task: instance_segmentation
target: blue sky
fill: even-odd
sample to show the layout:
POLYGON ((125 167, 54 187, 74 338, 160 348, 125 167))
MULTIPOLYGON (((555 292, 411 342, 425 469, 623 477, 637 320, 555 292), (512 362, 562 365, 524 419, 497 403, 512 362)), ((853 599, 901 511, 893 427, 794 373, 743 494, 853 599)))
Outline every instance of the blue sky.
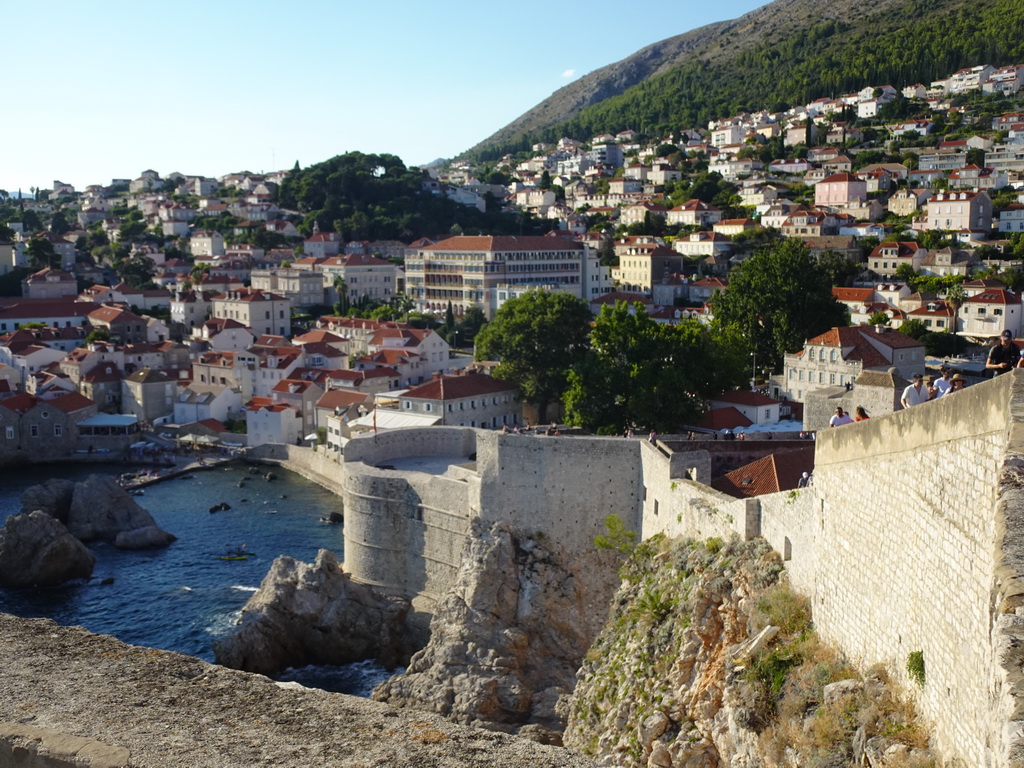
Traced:
POLYGON ((390 152, 411 165, 456 155, 493 133, 576 77, 623 58, 646 45, 712 22, 735 18, 763 4, 757 0, 725 0, 712 4, 690 0, 652 0, 640 6, 602 0, 552 4, 530 0, 512 4, 459 0, 431 3, 396 0, 257 2, 181 0, 164 5, 111 0, 98 3, 58 0, 3 4, 4 52, 7 75, 0 131, 0 189, 49 187, 55 178, 77 187, 137 176, 143 169, 215 176, 242 170, 258 172, 311 164, 347 151, 390 152))

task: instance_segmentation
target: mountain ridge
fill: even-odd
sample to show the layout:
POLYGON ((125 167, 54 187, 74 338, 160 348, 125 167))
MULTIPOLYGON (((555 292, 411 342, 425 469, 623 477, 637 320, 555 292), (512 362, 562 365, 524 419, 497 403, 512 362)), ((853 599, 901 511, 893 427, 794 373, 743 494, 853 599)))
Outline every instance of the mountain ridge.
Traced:
MULTIPOLYGON (((763 108, 773 107, 776 96, 769 91, 793 90, 793 77, 802 77, 801 89, 812 92, 834 85, 841 87, 848 78, 824 77, 819 82, 808 59, 821 59, 835 68, 842 65, 842 54, 865 57, 856 61, 863 85, 870 85, 872 74, 898 69, 910 76, 920 73, 927 63, 968 59, 977 64, 988 53, 996 65, 999 59, 1024 54, 1024 46, 1012 43, 1013 33, 1007 28, 1004 40, 995 40, 995 29, 976 30, 966 19, 1001 6, 1018 19, 1024 18, 1024 3, 1019 0, 881 0, 868 6, 848 0, 836 0, 827 4, 811 0, 777 0, 733 20, 718 22, 648 45, 626 58, 592 72, 554 92, 551 96, 467 151, 462 156, 492 159, 504 152, 527 149, 534 140, 550 140, 553 130, 564 123, 581 120, 600 110, 611 111, 609 100, 626 103, 623 109, 640 113, 638 91, 662 79, 682 94, 680 109, 704 117, 716 111, 711 108, 703 109, 693 84, 705 71, 708 77, 725 78, 722 84, 732 101, 764 99, 763 108), (920 30, 951 25, 951 19, 964 19, 966 31, 961 46, 938 58, 929 51, 919 51, 920 30), (744 92, 744 80, 755 81, 760 73, 751 61, 767 54, 791 64, 787 83, 760 83, 744 92), (891 46, 906 43, 911 52, 882 50, 882 40, 891 46), (870 50, 872 37, 880 40, 879 51, 870 50)), ((660 103, 652 128, 686 119, 671 114, 673 108, 660 103)), ((609 133, 629 127, 642 130, 644 125, 620 125, 609 133)), ((584 122, 602 122, 597 117, 584 122)))

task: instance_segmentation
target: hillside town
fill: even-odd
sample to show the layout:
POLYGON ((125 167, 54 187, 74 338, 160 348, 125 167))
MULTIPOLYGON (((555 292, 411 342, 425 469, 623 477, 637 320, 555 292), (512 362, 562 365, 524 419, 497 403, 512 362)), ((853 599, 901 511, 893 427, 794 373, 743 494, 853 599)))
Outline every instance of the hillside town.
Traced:
POLYGON ((1024 240, 1024 65, 995 68, 982 64, 928 84, 880 85, 776 112, 743 113, 655 138, 631 130, 561 141, 491 163, 458 161, 424 171, 421 193, 485 211, 498 210, 537 225, 543 234, 501 235, 453 230, 411 240, 346 239, 332 224, 280 205, 279 190, 292 171, 230 174, 219 178, 144 170, 138 177, 78 189, 58 181, 28 197, 0 191, 0 347, 0 455, 45 459, 98 452, 120 456, 170 448, 226 451, 269 443, 308 444, 338 455, 353 434, 405 426, 455 425, 518 431, 532 420, 515 385, 489 375, 494 363, 472 360, 472 335, 508 302, 536 290, 567 293, 586 302, 593 313, 623 301, 664 325, 713 321, 712 297, 730 289, 730 273, 767 243, 795 239, 835 272, 833 297, 848 309, 849 327, 835 327, 786 357, 781 370, 751 369, 751 387, 714 398, 695 433, 765 428, 796 432, 828 426, 819 407, 804 409, 815 390, 879 387, 874 403, 881 414, 899 408, 899 390, 936 355, 911 327, 968 344, 983 345, 1005 332, 1021 337, 1024 240))

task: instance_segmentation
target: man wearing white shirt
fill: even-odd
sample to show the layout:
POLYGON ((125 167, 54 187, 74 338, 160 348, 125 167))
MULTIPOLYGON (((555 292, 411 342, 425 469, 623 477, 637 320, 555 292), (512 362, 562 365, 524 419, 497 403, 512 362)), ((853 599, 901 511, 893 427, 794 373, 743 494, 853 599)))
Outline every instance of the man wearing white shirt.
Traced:
POLYGON ((830 419, 829 423, 830 427, 836 427, 852 423, 853 420, 848 413, 845 413, 842 407, 837 407, 834 415, 830 419))
POLYGON ((941 369, 941 377, 935 381, 935 387, 937 391, 937 398, 945 395, 951 390, 952 384, 952 370, 944 365, 941 369))
POLYGON ((913 383, 909 385, 905 388, 901 398, 901 403, 904 409, 927 402, 929 398, 928 388, 923 384, 923 376, 920 372, 913 375, 913 383))

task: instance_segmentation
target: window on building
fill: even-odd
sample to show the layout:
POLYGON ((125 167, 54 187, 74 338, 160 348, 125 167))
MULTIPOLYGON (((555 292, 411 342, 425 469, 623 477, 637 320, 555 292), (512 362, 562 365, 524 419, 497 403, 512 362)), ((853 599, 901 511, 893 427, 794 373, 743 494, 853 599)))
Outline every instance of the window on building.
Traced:
POLYGON ((14 439, 14 433, 15 431, 13 426, 7 426, 5 432, 5 437, 9 440, 14 439))
POLYGON ((54 425, 54 436, 58 438, 63 436, 63 429, 62 425, 54 425))
POLYGON ((30 425, 30 437, 39 437, 39 429, 38 425, 30 425))

